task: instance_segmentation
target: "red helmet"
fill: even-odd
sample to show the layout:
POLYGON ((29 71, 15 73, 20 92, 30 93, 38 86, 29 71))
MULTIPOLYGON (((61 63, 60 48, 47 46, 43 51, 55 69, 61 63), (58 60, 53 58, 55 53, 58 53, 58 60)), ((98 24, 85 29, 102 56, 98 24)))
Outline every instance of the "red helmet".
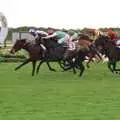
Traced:
POLYGON ((48 35, 50 35, 54 33, 55 31, 52 29, 48 29, 48 35))

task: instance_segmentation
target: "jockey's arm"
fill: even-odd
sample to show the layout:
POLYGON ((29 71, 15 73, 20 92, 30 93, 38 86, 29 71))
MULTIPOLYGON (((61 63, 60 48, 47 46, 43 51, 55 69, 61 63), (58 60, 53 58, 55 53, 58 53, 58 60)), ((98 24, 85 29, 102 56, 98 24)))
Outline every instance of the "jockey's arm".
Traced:
POLYGON ((47 39, 52 38, 57 36, 57 34, 55 33, 51 34, 53 35, 49 35, 46 37, 42 37, 43 39, 47 39))
POLYGON ((62 44, 64 42, 65 38, 62 38, 57 41, 58 44, 62 44))
POLYGON ((35 37, 36 40, 38 38, 38 34, 36 34, 35 37))
POLYGON ((72 40, 75 41, 73 40, 77 39, 78 35, 76 32, 72 35, 72 40))

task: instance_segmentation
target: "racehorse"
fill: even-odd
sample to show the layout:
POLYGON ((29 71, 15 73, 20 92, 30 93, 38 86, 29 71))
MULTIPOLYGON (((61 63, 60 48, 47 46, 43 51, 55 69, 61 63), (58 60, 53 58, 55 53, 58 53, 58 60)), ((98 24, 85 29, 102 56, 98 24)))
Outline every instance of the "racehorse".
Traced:
POLYGON ((48 39, 44 39, 41 38, 37 39, 37 44, 43 44, 46 48, 47 49, 45 53, 45 59, 42 60, 39 64, 37 68, 37 74, 39 70, 39 68, 43 62, 48 61, 46 62, 53 61, 59 61, 60 67, 65 70, 66 70, 64 66, 62 65, 62 61, 63 63, 68 62, 72 69, 73 69, 73 73, 76 73, 75 67, 73 62, 72 60, 75 55, 74 52, 76 51, 71 52, 66 60, 65 58, 64 60, 64 54, 67 48, 67 46, 62 44, 58 44, 55 38, 48 39))
POLYGON ((88 34, 85 34, 82 33, 78 34, 78 35, 77 39, 80 40, 84 39, 85 40, 92 42, 93 42, 93 41, 88 34))
MULTIPOLYGON (((17 70, 23 66, 29 63, 30 62, 32 62, 33 69, 32 70, 32 76, 34 76, 35 72, 36 64, 37 60, 41 60, 44 58, 42 57, 43 53, 41 46, 37 44, 36 43, 35 41, 31 41, 31 42, 26 39, 19 39, 18 41, 17 39, 11 50, 10 49, 10 53, 14 53, 22 49, 25 49, 29 54, 29 58, 27 59, 21 64, 17 67, 14 69, 17 70)), ((47 66, 48 64, 49 69, 49 70, 54 71, 56 70, 52 68, 51 67, 50 65, 49 62, 46 61, 47 66)))
MULTIPOLYGON (((95 56, 96 52, 92 47, 90 47, 92 43, 91 41, 83 39, 79 39, 76 43, 76 48, 77 46, 76 50, 72 51, 69 52, 67 58, 67 59, 70 64, 71 65, 67 68, 63 70, 68 70, 72 68, 74 73, 76 73, 75 68, 79 68, 80 70, 80 76, 82 75, 85 69, 83 63, 84 59, 85 61, 85 56, 89 56, 87 55, 91 53, 93 54, 93 52, 95 56), (73 63, 72 59, 76 60, 73 63)), ((64 55, 66 48, 67 47, 63 47, 67 45, 64 42, 63 45, 58 44, 56 40, 55 42, 55 39, 38 39, 38 42, 36 43, 40 44, 44 44, 44 45, 47 49, 48 53, 46 54, 51 57, 52 56, 58 59, 61 58, 59 59, 64 59, 64 55)), ((39 69, 40 64, 38 67, 38 71, 39 69)), ((88 39, 87 37, 86 39, 88 39)))
MULTIPOLYGON (((46 62, 46 63, 51 71, 55 71, 55 69, 54 69, 50 66, 49 62, 58 62, 61 68, 64 69, 64 66, 61 65, 61 60, 63 59, 63 55, 62 51, 63 51, 63 53, 65 48, 63 47, 59 49, 58 48, 55 54, 54 50, 50 49, 52 50, 49 49, 47 52, 45 57, 43 57, 43 50, 39 44, 35 42, 39 42, 37 41, 29 41, 26 39, 19 39, 18 41, 17 39, 11 50, 9 51, 12 53, 14 53, 22 49, 25 49, 29 54, 29 58, 27 59, 21 64, 17 67, 14 69, 17 70, 23 66, 29 63, 30 62, 32 62, 33 67, 32 71, 32 75, 33 77, 35 73, 36 63, 39 59, 40 60, 39 67, 38 65, 36 73, 38 73, 40 65, 42 65, 42 63, 46 62)), ((70 60, 70 59, 68 60, 71 65, 72 66, 73 66, 72 62, 70 60)), ((73 72, 76 73, 74 69, 73 67, 73 72)), ((49 46, 50 48, 52 47, 50 46, 49 46)))
POLYGON ((82 46, 81 49, 84 48, 88 49, 89 52, 88 53, 86 56, 88 57, 88 60, 86 64, 87 68, 91 67, 89 66, 90 62, 94 61, 93 60, 93 58, 99 59, 99 61, 103 59, 102 58, 98 52, 99 51, 95 50, 95 47, 94 49, 92 45, 94 42, 94 40, 90 39, 89 35, 85 34, 81 34, 83 33, 79 34, 77 39, 78 41, 78 43, 77 44, 81 46, 82 46))
POLYGON ((108 58, 108 66, 109 70, 113 73, 116 72, 114 73, 119 73, 120 69, 116 69, 116 64, 120 59, 120 48, 118 48, 115 46, 115 42, 111 40, 108 36, 102 36, 104 35, 101 36, 97 39, 96 39, 95 43, 94 43, 97 48, 101 53, 105 54, 108 58))

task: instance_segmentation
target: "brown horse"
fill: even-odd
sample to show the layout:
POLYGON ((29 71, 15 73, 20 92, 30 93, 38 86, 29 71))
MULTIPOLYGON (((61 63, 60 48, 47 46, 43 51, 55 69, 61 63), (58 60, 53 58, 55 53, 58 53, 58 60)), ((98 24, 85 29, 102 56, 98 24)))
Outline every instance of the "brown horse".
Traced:
MULTIPOLYGON (((74 58, 75 54, 74 55, 75 51, 70 52, 70 54, 69 54, 67 59, 64 59, 64 54, 67 48, 67 46, 63 44, 58 44, 56 39, 53 38, 49 39, 43 39, 39 38, 38 40, 37 38, 37 44, 43 44, 47 49, 46 53, 45 54, 45 59, 41 61, 45 62, 44 61, 44 60, 47 61, 59 61, 60 66, 64 71, 67 70, 64 65, 65 65, 64 63, 66 62, 71 66, 69 67, 73 69, 73 73, 76 73, 75 66, 72 60, 74 58)), ((41 66, 41 62, 38 66, 37 71, 38 74, 39 68, 41 66)))
POLYGON ((117 61, 120 61, 120 48, 117 48, 115 45, 114 41, 110 40, 111 39, 107 36, 103 36, 103 35, 99 37, 95 42, 96 43, 94 43, 98 50, 104 54, 108 57, 108 66, 109 70, 113 73, 116 72, 114 73, 119 73, 120 69, 116 69, 116 65, 117 61))
POLYGON ((82 39, 87 40, 91 42, 93 42, 93 41, 88 34, 85 34, 82 33, 78 34, 78 35, 77 39, 80 40, 82 39))
POLYGON ((95 50, 96 49, 92 47, 94 46, 92 46, 94 42, 94 40, 90 39, 90 37, 86 34, 79 34, 77 39, 78 41, 78 43, 76 43, 82 47, 78 47, 84 50, 85 47, 88 51, 89 51, 87 55, 86 56, 88 57, 88 61, 86 63, 87 68, 88 68, 91 66, 89 65, 92 61, 93 63, 93 58, 99 59, 99 61, 103 59, 102 58, 98 52, 99 51, 95 50))
MULTIPOLYGON (((22 49, 25 49, 29 54, 29 58, 27 59, 21 64, 17 67, 14 69, 17 70, 23 66, 29 63, 30 62, 32 62, 33 69, 32 70, 32 77, 34 75, 36 66, 36 62, 39 60, 41 60, 44 58, 42 57, 43 53, 42 48, 40 47, 41 46, 35 43, 37 42, 33 41, 29 42, 25 39, 19 39, 21 40, 16 40, 16 41, 12 48, 10 52, 13 53, 14 53, 22 49)), ((54 71, 56 70, 52 68, 51 67, 48 61, 46 61, 47 66, 48 64, 49 70, 54 71)), ((42 64, 44 62, 41 61, 40 63, 42 64)))
MULTIPOLYGON (((58 62, 61 68, 64 69, 64 67, 61 63, 61 62, 63 59, 63 54, 65 50, 65 48, 63 47, 59 47, 59 48, 55 50, 56 49, 48 49, 48 50, 43 58, 43 50, 39 44, 37 43, 35 42, 37 41, 31 41, 31 42, 25 39, 18 39, 20 40, 16 40, 16 41, 12 48, 10 52, 13 53, 14 53, 22 49, 25 49, 29 54, 29 58, 27 59, 21 64, 17 67, 14 69, 17 70, 23 66, 29 63, 30 62, 32 62, 33 68, 32 72, 32 76, 34 75, 36 66, 36 63, 39 59, 40 61, 40 62, 37 68, 37 69, 36 73, 38 74, 39 69, 41 65, 45 62, 46 62, 46 63, 51 71, 55 71, 55 69, 54 69, 50 66, 49 62, 58 62)), ((68 61, 73 68, 73 72, 76 73, 75 69, 74 68, 73 62, 69 59, 68 61)), ((53 43, 51 42, 50 42, 51 44, 53 43)), ((49 46, 50 48, 52 47, 50 46, 49 46)))

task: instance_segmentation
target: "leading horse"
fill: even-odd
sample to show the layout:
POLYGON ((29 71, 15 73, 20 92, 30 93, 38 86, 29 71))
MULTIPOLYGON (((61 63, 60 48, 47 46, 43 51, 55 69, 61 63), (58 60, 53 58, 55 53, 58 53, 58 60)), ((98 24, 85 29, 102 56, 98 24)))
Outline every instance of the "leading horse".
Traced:
MULTIPOLYGON (((32 70, 32 75, 33 77, 35 73, 36 63, 38 60, 42 60, 43 58, 42 54, 43 56, 43 51, 40 45, 36 44, 36 42, 34 41, 29 41, 26 39, 19 39, 18 41, 17 39, 11 50, 10 49, 10 53, 14 54, 16 52, 22 49, 25 49, 29 54, 29 58, 28 58, 21 64, 17 67, 14 69, 17 70, 21 68, 21 67, 29 63, 30 62, 32 62, 33 69, 32 70)), ((50 65, 49 62, 46 61, 47 66, 48 64, 49 69, 49 70, 54 71, 56 70, 52 68, 51 67, 50 65)))

